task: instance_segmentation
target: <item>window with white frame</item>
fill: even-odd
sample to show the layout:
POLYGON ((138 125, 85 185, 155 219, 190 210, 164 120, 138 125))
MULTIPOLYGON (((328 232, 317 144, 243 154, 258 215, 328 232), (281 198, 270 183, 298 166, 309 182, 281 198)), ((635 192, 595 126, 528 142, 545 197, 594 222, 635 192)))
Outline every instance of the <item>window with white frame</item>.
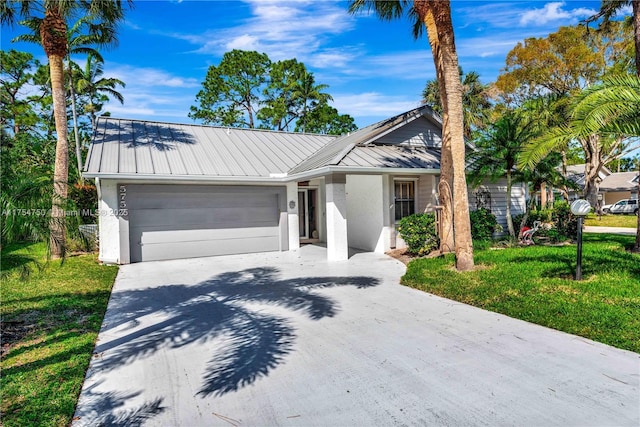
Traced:
POLYGON ((415 181, 395 181, 395 220, 398 221, 404 217, 415 213, 415 181))

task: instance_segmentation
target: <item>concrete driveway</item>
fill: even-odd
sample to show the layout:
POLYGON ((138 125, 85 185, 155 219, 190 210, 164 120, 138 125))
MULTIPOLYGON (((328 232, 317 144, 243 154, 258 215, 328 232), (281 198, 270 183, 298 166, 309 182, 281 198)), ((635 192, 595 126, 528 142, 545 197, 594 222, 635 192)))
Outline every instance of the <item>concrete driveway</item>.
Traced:
POLYGON ((77 409, 74 425, 232 426, 297 426, 486 425, 636 425, 640 425, 640 355, 499 315, 398 285, 405 266, 389 257, 361 252, 344 262, 327 263, 323 247, 306 246, 296 253, 273 253, 145 263, 123 266, 118 276, 77 409))

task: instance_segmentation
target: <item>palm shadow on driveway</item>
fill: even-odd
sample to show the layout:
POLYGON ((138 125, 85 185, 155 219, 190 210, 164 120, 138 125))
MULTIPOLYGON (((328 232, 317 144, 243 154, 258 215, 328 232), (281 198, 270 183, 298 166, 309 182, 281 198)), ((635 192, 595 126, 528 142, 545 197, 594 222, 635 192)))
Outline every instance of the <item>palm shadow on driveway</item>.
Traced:
POLYGON ((275 306, 303 314, 313 320, 336 316, 340 308, 336 301, 319 293, 319 289, 342 286, 371 287, 379 285, 379 280, 372 277, 316 277, 280 279, 278 268, 262 267, 221 274, 194 285, 175 284, 136 290, 115 291, 112 296, 101 334, 112 334, 118 337, 98 345, 95 350, 97 357, 92 364, 92 369, 108 371, 152 355, 161 349, 178 348, 194 344, 198 345, 213 344, 205 348, 214 347, 208 363, 203 368, 202 382, 197 393, 201 397, 222 395, 252 383, 278 366, 293 349, 296 336, 295 330, 290 319, 261 310, 256 305, 275 306), (155 321, 149 323, 151 315, 155 321))

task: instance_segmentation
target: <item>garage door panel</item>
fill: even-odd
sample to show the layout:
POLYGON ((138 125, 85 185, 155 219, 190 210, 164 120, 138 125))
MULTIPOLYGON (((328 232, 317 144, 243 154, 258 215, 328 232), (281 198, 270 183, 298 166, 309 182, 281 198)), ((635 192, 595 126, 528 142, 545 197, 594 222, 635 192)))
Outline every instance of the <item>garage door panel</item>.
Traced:
POLYGON ((220 228, 237 227, 238 222, 248 226, 270 225, 274 226, 278 225, 279 217, 279 211, 272 206, 271 207, 242 209, 234 208, 216 208, 208 209, 204 208, 192 209, 185 208, 181 209, 143 209, 130 211, 129 216, 131 224, 142 224, 146 227, 154 227, 159 228, 173 226, 179 229, 191 229, 195 226, 202 228, 208 228, 213 227, 220 228))
POLYGON ((132 233, 140 236, 140 242, 143 246, 148 244, 207 241, 238 239, 245 239, 268 237, 278 237, 278 230, 273 227, 230 228, 224 229, 159 230, 151 229, 147 227, 138 227, 131 229, 132 233))
POLYGON ((131 262, 229 254, 249 253, 280 250, 281 240, 280 213, 286 210, 286 187, 276 187, 172 185, 136 185, 128 185, 126 197, 129 216, 130 255, 131 262))
MULTIPOLYGON (((239 239, 229 239, 212 242, 177 242, 171 245, 173 250, 180 254, 180 258, 185 258, 226 255, 247 253, 246 249, 248 244, 256 248, 251 252, 260 252, 279 251, 278 245, 274 245, 274 239, 271 237, 261 237, 263 238, 239 239)), ((163 244, 150 244, 140 247, 140 255, 143 260, 163 260, 177 258, 168 253, 163 244)))

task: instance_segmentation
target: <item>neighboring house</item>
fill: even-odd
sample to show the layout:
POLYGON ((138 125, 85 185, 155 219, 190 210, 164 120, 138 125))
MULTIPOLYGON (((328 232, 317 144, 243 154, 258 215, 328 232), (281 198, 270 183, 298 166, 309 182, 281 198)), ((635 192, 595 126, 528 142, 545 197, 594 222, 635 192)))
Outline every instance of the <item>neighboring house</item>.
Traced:
MULTIPOLYGON (((329 260, 346 260, 349 247, 367 251, 384 252, 403 243, 396 234, 396 222, 406 215, 433 210, 437 202, 442 121, 428 107, 424 106, 341 136, 331 136, 193 125, 184 125, 100 117, 86 162, 84 176, 95 179, 99 197, 99 216, 100 260, 109 264, 229 254, 295 250, 304 242, 325 242, 329 260)), ((484 189, 483 203, 499 214, 504 211, 504 196, 493 192, 500 186, 490 185, 484 189)), ((514 215, 525 207, 523 198, 514 202, 514 215)), ((477 204, 478 196, 473 192, 469 194, 473 205, 477 204)))
MULTIPOLYGON (((599 195, 602 195, 602 205, 607 205, 612 204, 620 200, 638 197, 637 182, 638 172, 611 172, 607 167, 602 167, 599 173, 599 195)), ((570 200, 574 200, 583 197, 583 190, 585 183, 585 164, 571 165, 567 167, 567 179, 573 182, 578 186, 579 190, 569 190, 569 196, 570 200)))
MULTIPOLYGON (((569 199, 572 200, 578 199, 583 197, 585 182, 585 164, 578 164, 576 165, 571 165, 567 166, 567 180, 571 181, 577 186, 578 190, 570 189, 569 192, 569 199)), ((602 167, 598 174, 598 179, 600 183, 600 187, 602 186, 602 182, 612 173, 608 168, 602 167)))
POLYGON ((637 181, 638 177, 638 172, 620 172, 616 173, 612 173, 605 178, 600 185, 600 192, 603 196, 603 205, 613 204, 620 200, 632 198, 637 200, 638 196, 638 185, 637 181))

